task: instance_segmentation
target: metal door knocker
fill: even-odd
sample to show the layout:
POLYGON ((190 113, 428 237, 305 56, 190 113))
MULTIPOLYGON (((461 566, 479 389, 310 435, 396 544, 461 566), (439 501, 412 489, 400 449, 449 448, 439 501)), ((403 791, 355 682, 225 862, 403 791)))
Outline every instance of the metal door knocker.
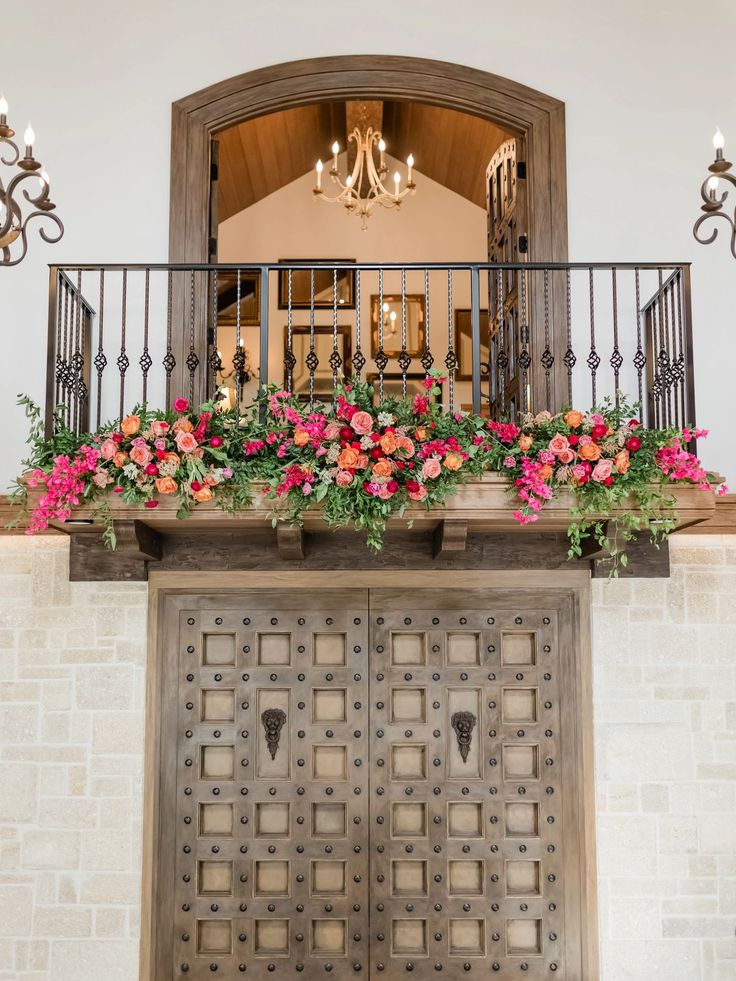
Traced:
POLYGON ((476 717, 472 712, 466 711, 454 712, 451 718, 451 724, 456 734, 458 746, 463 762, 467 762, 472 736, 472 732, 476 724, 476 717))
POLYGON ((282 728, 286 722, 286 715, 284 711, 280 709, 270 708, 262 712, 261 718, 265 732, 267 745, 270 753, 271 759, 274 760, 279 746, 280 733, 282 728))

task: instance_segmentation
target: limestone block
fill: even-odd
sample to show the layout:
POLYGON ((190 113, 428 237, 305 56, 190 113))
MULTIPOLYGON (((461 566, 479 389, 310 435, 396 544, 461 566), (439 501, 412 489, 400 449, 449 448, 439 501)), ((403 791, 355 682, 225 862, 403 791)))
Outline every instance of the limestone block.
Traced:
POLYGON ((80 851, 80 836, 78 832, 53 830, 28 830, 23 834, 22 843, 22 864, 25 869, 76 869, 79 863, 80 851))
POLYGON ((132 703, 132 690, 135 676, 131 665, 110 665, 94 666, 82 665, 77 668, 75 692, 77 707, 84 709, 98 709, 105 710, 130 708, 132 703))
POLYGON ((0 887, 0 937, 24 937, 29 935, 31 931, 33 888, 31 884, 15 884, 11 882, 1 882, 0 887))
POLYGON ((34 915, 33 928, 33 933, 37 936, 58 937, 65 938, 90 936, 92 931, 92 915, 91 910, 70 906, 63 906, 45 907, 41 906, 36 908, 34 915))
POLYGON ((122 941, 93 939, 84 941, 58 941, 52 946, 51 975, 54 981, 131 981, 138 976, 138 944, 129 940, 122 941))
POLYGON ((2 766, 2 793, 0 793, 0 821, 12 823, 26 823, 32 821, 35 813, 38 775, 38 767, 32 764, 4 762, 2 766))
POLYGON ((82 847, 81 868, 88 870, 124 871, 131 869, 131 831, 119 831, 105 830, 88 832, 83 836, 82 847))

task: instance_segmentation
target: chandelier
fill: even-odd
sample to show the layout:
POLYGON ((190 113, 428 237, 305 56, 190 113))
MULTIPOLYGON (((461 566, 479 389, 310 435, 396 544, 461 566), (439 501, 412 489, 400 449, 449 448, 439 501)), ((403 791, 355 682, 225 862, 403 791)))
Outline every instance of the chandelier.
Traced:
POLYGON ((53 231, 49 234, 43 227, 39 228, 40 238, 49 243, 56 243, 63 237, 64 229, 61 219, 52 213, 56 206, 49 196, 49 178, 41 163, 33 157, 35 134, 29 122, 24 134, 25 153, 22 157, 18 146, 11 138, 16 134, 7 124, 8 102, 0 95, 0 163, 11 169, 6 186, 0 170, 0 264, 8 266, 18 265, 25 256, 28 248, 27 231, 29 223, 35 219, 46 219, 57 227, 58 235, 53 231), (2 156, 3 143, 10 148, 9 156, 2 156))
POLYGON ((323 162, 319 159, 316 165, 316 185, 313 191, 315 196, 328 203, 342 204, 348 212, 360 216, 362 229, 367 230, 367 221, 376 205, 387 209, 399 208, 406 195, 415 193, 416 185, 412 179, 413 157, 410 153, 406 160, 407 168, 406 182, 402 189, 400 171, 395 171, 392 181, 387 181, 388 169, 385 158, 386 144, 380 131, 368 126, 364 132, 357 126, 348 136, 348 142, 354 142, 357 150, 353 171, 342 180, 338 170, 339 143, 335 141, 332 146, 333 161, 329 174, 339 193, 333 196, 326 195, 322 187, 323 162), (378 152, 378 164, 376 160, 376 148, 378 152))
POLYGON ((701 197, 704 202, 701 207, 702 214, 694 224, 693 233, 696 240, 702 244, 711 244, 717 237, 719 229, 716 225, 708 237, 701 237, 700 228, 712 219, 721 219, 726 222, 731 234, 730 246, 732 254, 736 259, 736 207, 732 215, 726 212, 723 207, 728 195, 728 190, 724 189, 719 195, 722 180, 736 188, 736 175, 731 172, 732 163, 725 159, 724 152, 725 138, 718 128, 713 136, 713 145, 715 152, 715 158, 708 168, 709 174, 701 184, 701 197))

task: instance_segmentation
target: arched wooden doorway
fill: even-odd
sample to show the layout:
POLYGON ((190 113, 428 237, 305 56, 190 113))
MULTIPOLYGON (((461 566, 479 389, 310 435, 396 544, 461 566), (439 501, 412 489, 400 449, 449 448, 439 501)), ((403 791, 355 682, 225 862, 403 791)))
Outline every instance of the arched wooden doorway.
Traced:
POLYGON ((170 260, 180 262, 207 262, 208 254, 210 165, 210 137, 219 131, 267 113, 329 100, 390 99, 419 101, 483 117, 523 137, 527 151, 527 180, 530 259, 541 261, 564 261, 567 257, 567 209, 564 103, 516 82, 466 66, 411 57, 362 55, 329 57, 297 61, 255 70, 209 86, 172 104, 172 158, 170 208, 170 260))

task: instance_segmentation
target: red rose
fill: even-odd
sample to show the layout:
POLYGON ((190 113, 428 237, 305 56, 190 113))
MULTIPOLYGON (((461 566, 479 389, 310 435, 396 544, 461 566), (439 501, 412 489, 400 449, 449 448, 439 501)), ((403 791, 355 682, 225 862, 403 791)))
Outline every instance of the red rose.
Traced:
POLYGON ((598 440, 602 438, 606 435, 608 431, 608 427, 603 424, 597 424, 593 426, 591 433, 593 439, 598 440))
POLYGON ((388 481, 387 488, 392 494, 397 492, 399 488, 399 484, 395 481, 388 481))
POLYGON ((115 493, 122 493, 124 492, 124 488, 120 486, 116 486, 113 490, 115 493))
POLYGON ((111 437, 111 438, 115 443, 120 444, 123 440, 123 435, 119 433, 113 433, 111 437))
POLYGON ((635 452, 639 450, 641 446, 641 441, 638 436, 633 436, 626 440, 625 445, 627 449, 631 452, 635 452))
POLYGON ((631 419, 628 423, 628 428, 632 429, 636 429, 640 427, 641 423, 636 419, 631 419))
POLYGON ((213 436, 210 440, 210 446, 216 448, 220 447, 222 445, 222 441, 221 437, 217 436, 213 436))
POLYGON ((354 434, 352 428, 345 426, 340 429, 339 435, 341 440, 348 441, 352 440, 354 434))
POLYGON ((402 470, 405 468, 405 463, 402 461, 396 461, 396 465, 397 469, 402 470))
POLYGON ((570 446, 577 446, 579 442, 579 435, 571 434, 568 438, 568 442, 570 446))
POLYGON ((373 442, 379 442, 381 438, 381 434, 375 432, 370 434, 370 436, 373 442))
POLYGON ((153 509, 157 507, 159 503, 157 500, 148 500, 143 503, 146 508, 153 509))
POLYGON ((184 413, 188 411, 189 407, 189 403, 187 399, 179 397, 175 400, 173 404, 174 410, 179 413, 184 413))
POLYGON ((158 467, 155 464, 151 463, 145 467, 146 474, 153 476, 158 475, 159 471, 158 467))
POLYGON ((590 478, 587 476, 582 477, 578 478, 578 484, 584 484, 588 482, 590 478))
POLYGON ((195 492, 201 490, 203 486, 200 482, 195 480, 191 482, 191 489, 195 492))
POLYGON ((603 485, 608 487, 612 485, 614 481, 614 480, 613 476, 609 476, 602 481, 603 485))
POLYGON ((372 459, 377 460, 384 456, 384 454, 380 447, 374 447, 369 454, 372 459))
POLYGON ((413 480, 406 481, 406 487, 407 491, 414 493, 418 491, 420 486, 419 483, 413 480))

